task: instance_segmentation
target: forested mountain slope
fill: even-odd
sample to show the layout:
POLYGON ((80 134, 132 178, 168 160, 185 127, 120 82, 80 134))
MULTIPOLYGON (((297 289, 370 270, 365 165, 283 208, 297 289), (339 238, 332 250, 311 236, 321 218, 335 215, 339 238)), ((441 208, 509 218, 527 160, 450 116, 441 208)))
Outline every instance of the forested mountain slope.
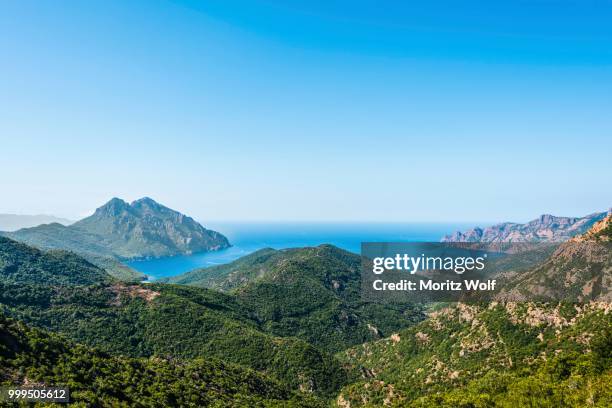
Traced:
POLYGON ((530 303, 492 303, 487 306, 465 305, 461 304, 431 313, 428 319, 412 328, 398 332, 385 339, 361 345, 340 353, 341 359, 361 373, 362 380, 344 388, 335 402, 342 407, 381 406, 446 406, 450 407, 495 406, 505 407, 526 406, 551 407, 574 406, 595 406, 606 407, 612 405, 612 342, 612 309, 609 303, 600 302, 583 305, 546 305, 530 303))
POLYGON ((296 336, 324 349, 335 352, 356 344, 379 338, 420 321, 424 317, 421 306, 410 304, 376 304, 362 301, 360 292, 361 276, 361 258, 357 255, 330 245, 282 250, 264 249, 226 265, 197 270, 166 281, 219 289, 232 294, 251 310, 255 319, 269 332, 282 336, 296 336))
POLYGON ((338 354, 339 358, 361 373, 361 380, 344 388, 336 400, 337 405, 343 407, 378 406, 512 407, 518 406, 557 407, 612 406, 612 305, 608 298, 611 251, 608 242, 610 215, 583 235, 559 246, 545 262, 518 276, 509 289, 527 296, 520 302, 510 301, 502 295, 498 301, 470 305, 459 303, 448 306, 440 305, 428 314, 428 318, 415 326, 395 333, 385 339, 360 345, 338 354), (550 294, 552 302, 530 302, 534 295, 550 294), (561 289, 584 296, 564 297, 552 291, 561 289), (586 301, 586 289, 600 291, 586 301))
POLYGON ((158 357, 146 358, 134 358, 115 356, 68 341, 62 337, 27 327, 23 324, 7 318, 0 314, 0 384, 10 386, 34 385, 51 387, 62 386, 70 389, 70 402, 87 406, 113 407, 120 406, 165 407, 172 406, 197 407, 323 407, 322 403, 313 397, 292 391, 287 387, 267 376, 242 367, 207 358, 184 361, 179 359, 158 357))
POLYGON ((168 285, 125 284, 119 283, 74 287, 39 285, 17 285, 2 283, 0 287, 0 306, 6 314, 38 327, 62 333, 73 340, 111 353, 136 357, 167 356, 183 358, 214 357, 267 373, 293 388, 324 395, 334 392, 347 381, 347 374, 334 357, 295 337, 283 338, 268 334, 250 316, 250 311, 233 297, 209 290, 168 285))
POLYGON ((84 285, 111 281, 111 277, 103 270, 71 252, 59 250, 43 251, 4 237, 0 237, 0 277, 2 283, 25 283, 49 285, 84 285))

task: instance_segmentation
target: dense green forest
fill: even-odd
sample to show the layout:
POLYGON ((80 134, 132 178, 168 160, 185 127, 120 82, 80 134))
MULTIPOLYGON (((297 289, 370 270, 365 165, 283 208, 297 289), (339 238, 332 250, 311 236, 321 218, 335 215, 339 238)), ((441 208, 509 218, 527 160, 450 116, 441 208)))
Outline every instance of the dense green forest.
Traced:
POLYGON ((346 382, 347 374, 333 356, 295 337, 281 338, 263 331, 242 306, 229 296, 203 289, 187 288, 170 285, 129 285, 116 283, 77 287, 50 287, 43 285, 15 285, 1 284, 0 305, 5 313, 37 327, 60 332, 74 340, 111 353, 136 357, 169 356, 184 358, 213 357, 254 369, 283 380, 294 389, 300 388, 324 395, 330 395, 346 382))
POLYGON ((12 386, 26 384, 69 387, 71 402, 76 406, 90 406, 113 407, 119 406, 162 407, 176 406, 195 407, 323 407, 322 401, 302 393, 294 392, 279 382, 255 371, 209 358, 184 360, 160 357, 142 358, 131 358, 113 355, 70 342, 60 336, 29 328, 23 324, 0 315, 0 384, 12 386))
POLYGON ((12 278, 0 280, 0 308, 7 314, 34 326, 63 333, 71 339, 112 353, 135 357, 172 356, 184 358, 215 357, 266 373, 284 381, 290 386, 323 395, 330 395, 347 381, 347 373, 331 354, 295 337, 280 337, 265 331, 254 317, 254 312, 233 296, 210 290, 172 285, 132 284, 116 281, 94 266, 72 254, 67 255, 68 262, 57 264, 51 262, 41 270, 39 258, 56 260, 55 251, 43 252, 4 238, 4 251, 0 253, 0 275, 12 278), (37 283, 37 277, 49 274, 55 278, 37 283), (80 260, 85 268, 73 268, 75 259, 80 260), (15 268, 15 258, 19 258, 19 268, 15 268))
POLYGON ((43 249, 52 250, 68 250, 77 254, 91 263, 106 271, 114 277, 126 281, 139 281, 143 279, 144 275, 121 262, 103 245, 103 241, 98 237, 87 232, 73 229, 58 223, 46 224, 31 228, 26 228, 13 232, 0 232, 0 234, 28 245, 43 249))
POLYGON ((53 286, 58 285, 84 285, 111 281, 111 277, 103 270, 71 252, 61 250, 43 251, 1 236, 0 237, 0 282, 18 284, 37 284, 53 286))
POLYGON ((265 330, 280 336, 296 336, 327 351, 336 352, 357 344, 387 336, 393 332, 412 325, 424 318, 423 307, 413 304, 377 304, 362 301, 360 292, 361 276, 361 258, 357 255, 330 245, 322 245, 317 247, 282 250, 263 249, 229 264, 210 268, 210 273, 206 270, 199 270, 168 280, 170 282, 222 290, 233 296, 250 310, 265 330))

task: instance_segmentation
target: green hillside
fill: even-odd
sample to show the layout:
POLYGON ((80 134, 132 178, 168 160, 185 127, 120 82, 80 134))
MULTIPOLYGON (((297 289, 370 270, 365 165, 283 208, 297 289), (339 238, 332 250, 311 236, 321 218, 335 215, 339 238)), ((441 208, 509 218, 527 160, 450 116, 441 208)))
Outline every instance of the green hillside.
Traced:
POLYGON ((257 372, 210 358, 182 361, 175 358, 132 358, 113 356, 103 352, 70 342, 59 336, 28 328, 23 324, 0 316, 0 385, 42 384, 50 386, 67 386, 70 390, 71 402, 83 406, 95 406, 106 407, 129 406, 164 407, 173 406, 196 407, 318 407, 323 405, 315 399, 292 391, 285 386, 270 378, 257 372))
POLYGON ((68 250, 73 251, 93 264, 105 270, 114 277, 126 281, 138 281, 143 279, 144 275, 122 263, 117 259, 109 249, 102 245, 99 237, 82 231, 73 229, 57 223, 52 223, 31 228, 27 228, 12 232, 3 232, 2 235, 34 247, 50 250, 68 250))
POLYGON ((611 406, 612 367, 610 358, 612 350, 612 315, 609 303, 600 302, 581 306, 573 304, 492 303, 486 307, 460 304, 431 313, 428 319, 411 328, 398 332, 386 339, 357 346, 338 355, 342 360, 362 373, 362 380, 344 388, 337 400, 338 406, 381 406, 385 401, 400 406, 462 406, 467 407, 510 406, 611 406))
POLYGON ((125 282, 141 282, 146 278, 145 274, 130 267, 114 257, 106 256, 100 256, 88 253, 77 253, 91 263, 106 271, 109 274, 115 278, 125 282))
POLYGON ((8 237, 30 245, 45 249, 60 249, 69 250, 80 253, 94 254, 100 256, 113 256, 112 252, 104 245, 100 237, 82 230, 78 230, 58 223, 52 223, 29 228, 20 229, 18 231, 2 233, 8 237))
POLYGON ((1 283, 0 288, 0 305, 7 314, 38 327, 60 332, 75 341, 115 354, 135 357, 170 356, 182 358, 215 357, 269 374, 294 388, 329 396, 347 381, 347 375, 336 359, 305 342, 293 337, 282 338, 265 333, 251 317, 251 312, 233 297, 209 290, 168 285, 128 285, 120 283, 67 288, 44 285, 16 285, 1 283))
POLYGON ((361 271, 361 260, 359 256, 330 245, 322 245, 318 247, 281 250, 264 249, 226 265, 194 271, 166 281, 223 290, 232 294, 253 313, 254 317, 265 331, 281 336, 295 336, 323 349, 334 352, 368 341, 380 338, 423 319, 423 315, 419 306, 408 304, 385 305, 363 302, 360 294, 361 271))
POLYGON ((253 280, 265 274, 271 265, 283 259, 287 255, 287 250, 278 251, 271 248, 265 248, 240 258, 230 263, 203 268, 196 269, 180 275, 158 280, 158 282, 172 283, 227 291, 243 286, 253 280))
POLYGON ((3 283, 29 283, 51 285, 85 285, 111 281, 111 277, 103 270, 71 252, 58 250, 50 251, 42 251, 26 245, 4 237, 0 237, 0 278, 3 283))

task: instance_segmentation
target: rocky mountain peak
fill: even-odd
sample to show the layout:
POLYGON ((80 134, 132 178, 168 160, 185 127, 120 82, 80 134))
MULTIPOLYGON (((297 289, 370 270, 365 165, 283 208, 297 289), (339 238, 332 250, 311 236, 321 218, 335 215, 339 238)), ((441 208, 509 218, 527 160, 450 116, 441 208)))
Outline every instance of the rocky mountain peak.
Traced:
POLYGON ((94 214, 73 224, 74 229, 91 235, 103 237, 103 241, 110 245, 112 253, 121 258, 133 258, 166 256, 216 250, 226 248, 230 246, 227 238, 217 232, 206 229, 190 217, 162 205, 147 196, 129 203, 119 198, 114 198, 96 210, 94 214))
POLYGON ((117 215, 124 211, 129 207, 128 203, 121 199, 116 197, 114 197, 106 203, 100 207, 96 209, 95 214, 102 214, 117 215))
POLYGON ((144 206, 153 208, 157 208, 162 207, 161 205, 151 198, 149 197, 144 197, 134 201, 129 205, 132 207, 140 207, 144 206))
POLYGON ((555 220, 557 218, 550 214, 542 214, 539 218, 539 223, 544 224, 549 224, 555 220))

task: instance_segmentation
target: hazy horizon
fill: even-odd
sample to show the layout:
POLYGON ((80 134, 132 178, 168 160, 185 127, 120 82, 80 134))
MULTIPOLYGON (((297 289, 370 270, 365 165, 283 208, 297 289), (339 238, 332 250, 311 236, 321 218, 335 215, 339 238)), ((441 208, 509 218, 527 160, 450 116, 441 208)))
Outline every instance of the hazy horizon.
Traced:
MULTIPOLYGON (((373 219, 314 219, 310 220, 298 219, 220 219, 204 218, 195 214, 190 214, 183 211, 179 208, 169 207, 193 218, 208 228, 212 225, 250 224, 306 224, 310 223, 315 224, 391 224, 395 223, 406 224, 461 224, 467 226, 477 226, 484 227, 498 223, 510 222, 523 223, 533 220, 544 214, 550 214, 555 216, 580 218, 592 214, 611 210, 612 208, 599 209, 583 214, 556 214, 548 212, 541 212, 530 217, 532 218, 519 220, 505 219, 496 219, 466 220, 462 219, 454 220, 408 220, 404 219, 388 220, 383 219, 379 220, 373 219)), ((93 214, 97 208, 104 204, 113 198, 118 198, 130 203, 144 197, 148 197, 153 199, 160 204, 167 206, 165 203, 148 196, 139 197, 131 200, 128 200, 121 197, 114 196, 87 212, 75 217, 66 217, 55 214, 44 213, 38 214, 10 213, 0 212, 0 216, 35 217, 55 217, 73 223, 89 216, 93 214)))
POLYGON ((133 2, 109 1, 71 2, 64 8, 54 1, 23 1, 0 4, 0 87, 0 155, 5 169, 0 175, 0 213, 47 214, 75 220, 83 217, 115 195, 130 201, 145 195, 200 220, 251 220, 414 222, 525 222, 545 213, 564 216, 582 216, 611 207, 612 136, 612 6, 558 1, 523 4, 497 4, 469 1, 458 4, 441 0, 420 4, 377 2, 183 1, 133 2))

